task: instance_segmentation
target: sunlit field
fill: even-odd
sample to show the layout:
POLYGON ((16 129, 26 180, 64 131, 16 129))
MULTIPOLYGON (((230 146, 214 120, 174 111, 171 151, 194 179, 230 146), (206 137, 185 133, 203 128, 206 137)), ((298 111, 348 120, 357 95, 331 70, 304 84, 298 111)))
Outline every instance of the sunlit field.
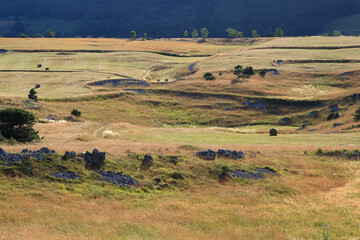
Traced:
POLYGON ((285 60, 311 60, 358 59, 358 37, 306 37, 300 38, 267 38, 230 40, 212 39, 205 41, 185 39, 130 41, 123 39, 0 39, 1 48, 8 49, 9 53, 0 56, 0 108, 16 107, 30 111, 36 116, 35 130, 39 132, 41 140, 29 143, 1 142, 0 147, 9 153, 20 153, 23 149, 36 150, 45 147, 55 150, 56 154, 47 155, 45 160, 30 159, 24 162, 8 166, 0 160, 0 239, 286 239, 360 239, 360 171, 359 158, 353 157, 360 144, 360 126, 353 116, 359 106, 359 62, 340 63, 292 63, 285 60), (121 172, 134 178, 139 184, 126 187, 102 181, 99 172, 88 167, 80 154, 95 148, 106 153, 106 165, 101 168, 105 171, 121 172), (198 157, 197 152, 210 149, 216 152, 220 149, 243 151, 245 158, 235 159, 218 155, 215 160, 205 160, 198 157), (255 74, 246 79, 238 78, 233 72, 235 65, 254 66, 255 74), (234 177, 235 170, 253 174, 257 169, 266 169, 276 174, 265 173, 259 178, 234 177), (69 180, 52 176, 58 172, 73 172, 79 174, 79 179, 69 180), (141 167, 145 153, 153 157, 154 163, 147 171, 141 167), (29 101, 27 96, 36 83, 41 85, 36 90, 40 102, 29 101), (75 151, 78 157, 65 160, 61 159, 66 151, 75 151), (202 76, 207 72, 213 73, 216 79, 208 82, 202 76), (81 116, 69 118, 73 109, 81 110, 81 116), (338 109, 339 118, 329 118, 332 109, 338 109), (270 136, 268 131, 274 127, 278 130, 278 136, 270 136), (122 79, 136 80, 117 84, 111 81, 122 79), (354 48, 320 49, 338 46, 354 46, 354 48), (269 70, 264 77, 258 74, 263 68, 269 70), (100 81, 110 81, 102 86, 93 84, 100 81), (284 60, 282 64, 275 64, 274 60, 284 60))

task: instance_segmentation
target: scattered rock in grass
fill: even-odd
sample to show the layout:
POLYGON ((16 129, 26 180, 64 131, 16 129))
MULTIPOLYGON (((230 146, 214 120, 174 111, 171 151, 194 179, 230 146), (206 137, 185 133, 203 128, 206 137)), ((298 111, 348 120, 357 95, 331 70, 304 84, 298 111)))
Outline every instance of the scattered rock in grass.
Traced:
POLYGON ((70 152, 68 151, 67 150, 62 158, 63 160, 67 160, 72 158, 76 158, 76 152, 72 151, 70 152))
POLYGON ((353 151, 349 154, 348 159, 355 160, 360 160, 360 152, 356 150, 357 151, 353 151))
POLYGON ((33 151, 27 149, 23 149, 21 153, 6 153, 1 147, 0 150, 0 161, 4 162, 6 166, 11 166, 13 165, 17 162, 23 162, 29 159, 30 158, 32 158, 40 160, 45 160, 45 156, 42 154, 56 154, 56 152, 45 147, 39 150, 33 151))
POLYGON ((55 173, 49 174, 57 178, 64 179, 73 180, 80 179, 79 175, 73 172, 58 172, 60 173, 55 173))
POLYGON ((121 85, 124 85, 125 87, 130 86, 138 85, 143 86, 149 86, 149 85, 146 81, 134 79, 114 79, 110 80, 107 80, 99 81, 92 83, 91 84, 91 85, 98 86, 103 86, 107 84, 112 84, 113 88, 114 87, 121 85))
POLYGON ((35 84, 35 88, 40 88, 42 86, 39 84, 35 84))
POLYGON ((264 111, 266 106, 263 102, 256 102, 253 100, 248 100, 242 103, 242 105, 244 105, 246 109, 256 109, 260 111, 264 111))
POLYGON ((220 157, 230 158, 235 159, 243 159, 245 158, 245 154, 241 151, 233 151, 221 149, 220 148, 217 152, 217 156, 220 157))
POLYGON ((274 128, 272 128, 272 130, 271 128, 269 132, 270 136, 277 136, 278 134, 278 130, 274 128))
POLYGON ((196 155, 200 158, 204 160, 215 160, 216 158, 216 153, 213 151, 209 149, 206 151, 201 151, 196 153, 196 155))
POLYGON ((86 166, 91 169, 96 170, 97 170, 107 164, 105 162, 106 154, 105 152, 101 152, 97 149, 94 149, 91 153, 87 151, 83 154, 82 155, 86 162, 86 166))
POLYGON ((140 167, 141 170, 148 170, 153 164, 153 160, 152 156, 147 154, 146 156, 145 154, 143 161, 142 159, 142 163, 140 167))
POLYGON ((333 124, 332 128, 335 128, 339 126, 343 125, 343 123, 336 123, 334 124, 333 124))
POLYGON ((142 89, 124 89, 124 91, 128 91, 135 92, 141 94, 146 94, 146 90, 142 89))
POLYGON ((230 177, 235 178, 240 178, 244 179, 257 180, 262 179, 264 178, 264 174, 273 175, 277 175, 276 171, 270 168, 266 167, 264 168, 256 168, 256 170, 254 171, 236 170, 230 173, 230 177))
POLYGON ((69 116, 65 118, 66 121, 71 122, 77 122, 79 121, 72 116, 69 116))
POLYGON ((336 113, 340 111, 338 110, 340 110, 338 105, 332 105, 330 106, 329 107, 330 111, 331 109, 331 113, 336 113))
POLYGON ((6 54, 8 53, 8 50, 2 49, 0 49, 0 54, 3 54, 1 55, 6 54))
POLYGON ((138 181, 132 178, 131 176, 127 175, 123 175, 122 172, 114 172, 106 171, 108 172, 102 171, 97 172, 101 175, 101 180, 106 182, 114 184, 119 186, 130 187, 138 184, 138 181))
POLYGON ((42 64, 37 64, 37 68, 41 68, 42 66, 42 64))

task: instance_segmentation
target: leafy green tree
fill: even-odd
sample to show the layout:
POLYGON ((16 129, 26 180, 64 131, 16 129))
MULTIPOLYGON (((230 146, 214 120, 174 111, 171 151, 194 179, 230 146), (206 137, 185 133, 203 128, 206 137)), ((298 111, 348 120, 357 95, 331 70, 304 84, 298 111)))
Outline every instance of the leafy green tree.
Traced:
POLYGON ((146 41, 147 37, 147 33, 144 33, 144 38, 146 41))
POLYGON ((334 30, 333 32, 334 36, 336 36, 337 37, 342 36, 341 32, 337 30, 334 30))
POLYGON ((8 108, 0 111, 0 129, 1 135, 8 139, 12 138, 20 142, 28 142, 39 139, 38 133, 32 128, 35 123, 35 116, 30 112, 21 109, 13 108, 8 108))
POLYGON ((55 38, 56 34, 55 32, 50 29, 49 28, 46 32, 46 36, 49 38, 55 38))
POLYGON ((184 33, 184 37, 187 38, 188 38, 189 33, 188 33, 187 29, 184 33))
POLYGON ((194 28, 192 32, 192 38, 196 39, 197 37, 198 39, 199 34, 196 28, 194 28))
POLYGON ((200 30, 202 38, 204 39, 208 38, 209 34, 209 32, 207 28, 201 28, 201 30, 200 30))
POLYGON ((239 31, 238 32, 238 37, 241 38, 243 37, 243 32, 239 31))
POLYGON ((239 32, 235 29, 228 27, 226 31, 227 32, 229 37, 232 38, 237 38, 239 36, 239 32))
POLYGON ((254 38, 260 37, 259 36, 257 32, 257 30, 252 30, 253 39, 254 38))
POLYGON ((39 33, 36 33, 31 36, 34 38, 44 38, 44 36, 43 35, 39 33))
POLYGON ((29 38, 29 35, 22 33, 21 35, 20 33, 20 38, 29 38))
POLYGON ((28 98, 37 102, 38 101, 37 94, 37 93, 33 87, 29 92, 28 98))
POLYGON ((136 31, 134 30, 133 29, 130 33, 130 37, 131 39, 135 39, 136 37, 136 31))
POLYGON ((284 33, 282 29, 281 28, 277 28, 275 34, 274 33, 275 37, 283 37, 284 35, 284 33))

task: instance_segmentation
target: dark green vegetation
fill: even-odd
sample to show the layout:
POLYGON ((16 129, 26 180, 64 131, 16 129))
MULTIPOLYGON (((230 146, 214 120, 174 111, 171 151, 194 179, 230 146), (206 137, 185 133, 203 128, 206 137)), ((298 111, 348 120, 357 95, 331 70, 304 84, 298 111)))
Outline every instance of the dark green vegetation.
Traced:
POLYGON ((35 88, 32 88, 29 92, 28 98, 35 101, 38 101, 36 89, 35 91, 35 88))
POLYGON ((355 112, 354 116, 354 120, 356 121, 360 121, 360 106, 355 112))
POLYGON ((29 142, 34 140, 39 139, 37 132, 32 128, 35 123, 35 116, 30 112, 21 109, 11 108, 7 108, 7 109, 0 111, 0 131, 2 136, 8 139, 12 138, 20 142, 29 142))
POLYGON ((325 25, 333 20, 357 13, 360 6, 359 0, 310 0, 306 1, 298 0, 285 1, 280 3, 275 0, 255 0, 251 1, 241 0, 226 0, 222 1, 208 0, 199 0, 195 1, 185 0, 175 2, 171 1, 126 0, 122 1, 56 0, 52 1, 42 0, 15 0, 13 1, 2 1, 0 11, 0 17, 7 23, 0 35, 17 37, 22 33, 33 35, 41 27, 41 34, 45 35, 49 26, 55 30, 57 37, 81 36, 128 37, 130 31, 134 29, 142 35, 146 32, 149 37, 181 37, 186 29, 199 28, 206 26, 213 37, 224 37, 228 34, 224 31, 229 27, 234 27, 243 32, 245 36, 250 36, 253 29, 257 29, 260 35, 265 37, 267 33, 274 33, 276 27, 282 28, 287 35, 312 35, 322 33, 325 25))

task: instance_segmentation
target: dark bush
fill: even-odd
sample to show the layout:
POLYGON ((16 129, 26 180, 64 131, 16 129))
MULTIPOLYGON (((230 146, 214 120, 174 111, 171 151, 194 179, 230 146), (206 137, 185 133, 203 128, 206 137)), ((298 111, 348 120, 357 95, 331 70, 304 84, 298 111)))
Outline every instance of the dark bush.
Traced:
POLYGON ((265 76, 267 72, 265 70, 261 70, 259 73, 259 74, 261 77, 265 77, 265 76))
POLYGON ((80 117, 81 116, 81 112, 76 109, 73 109, 71 113, 71 115, 73 115, 77 117, 80 117))
POLYGON ((208 72, 206 72, 203 76, 205 80, 215 80, 216 79, 214 75, 212 73, 208 72))

